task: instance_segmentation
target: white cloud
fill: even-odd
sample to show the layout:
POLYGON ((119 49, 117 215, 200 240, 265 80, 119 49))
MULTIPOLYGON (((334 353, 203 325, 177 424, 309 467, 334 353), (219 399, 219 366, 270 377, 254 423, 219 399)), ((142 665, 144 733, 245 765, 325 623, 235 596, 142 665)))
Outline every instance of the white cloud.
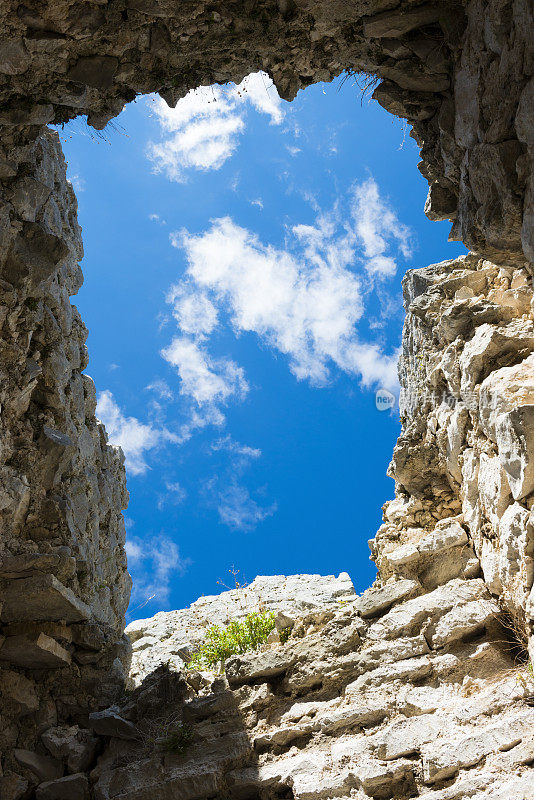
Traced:
POLYGON ((261 455, 261 450, 257 448, 253 448, 235 441, 228 435, 218 439, 212 443, 211 448, 213 452, 223 451, 227 452, 237 459, 238 466, 245 466, 250 459, 258 459, 261 455))
POLYGON ((183 333, 201 336, 212 333, 217 324, 217 309, 205 294, 201 293, 190 294, 182 287, 176 286, 171 289, 166 300, 173 305, 173 315, 183 333))
POLYGON ((276 504, 266 508, 260 506, 251 496, 247 488, 234 482, 222 489, 218 495, 218 512, 222 523, 235 530, 251 531, 262 521, 276 512, 276 504))
POLYGON ((347 215, 343 216, 338 206, 329 214, 318 214, 314 224, 296 225, 291 229, 292 246, 284 250, 263 244, 255 234, 239 226, 229 216, 214 220, 208 230, 197 236, 184 231, 171 234, 171 244, 184 249, 188 262, 187 277, 168 294, 182 331, 196 336, 197 342, 177 337, 163 354, 179 368, 183 392, 202 402, 202 397, 225 400, 245 393, 233 387, 247 385, 242 371, 232 361, 232 370, 225 376, 211 367, 205 340, 214 330, 219 315, 225 311, 235 332, 253 332, 272 347, 289 357, 290 368, 297 377, 321 386, 330 379, 332 366, 360 377, 365 386, 380 384, 391 388, 396 386, 396 353, 385 355, 376 343, 360 342, 357 326, 365 312, 365 300, 376 280, 381 282, 396 272, 396 250, 406 257, 410 252, 410 232, 381 197, 376 183, 370 179, 354 189, 347 215), (199 312, 184 313, 183 307, 199 312))
POLYGON ((141 423, 137 418, 125 416, 115 401, 113 395, 108 389, 99 394, 96 412, 98 417, 105 426, 111 443, 120 446, 124 452, 126 468, 133 475, 143 474, 148 468, 145 458, 146 452, 153 449, 164 440, 177 441, 177 437, 165 429, 156 429, 152 425, 141 423))
POLYGON ((132 536, 127 539, 125 547, 128 560, 128 567, 135 577, 131 602, 141 603, 141 607, 151 601, 156 600, 159 606, 168 602, 173 576, 183 574, 191 562, 181 557, 178 546, 167 536, 161 535, 147 539, 132 536))
POLYGON ((166 505, 179 505, 183 503, 187 496, 187 492, 183 486, 178 482, 173 482, 165 481, 165 493, 160 493, 158 496, 158 501, 157 505, 159 510, 163 510, 166 505))
POLYGON ((72 174, 74 175, 70 175, 68 179, 76 193, 80 193, 86 190, 86 182, 84 178, 77 174, 72 174))
POLYGON ((183 337, 175 337, 167 348, 162 350, 162 356, 173 366, 177 369, 181 382, 181 394, 194 400, 198 406, 224 404, 232 397, 242 398, 248 391, 248 386, 242 368, 230 359, 219 359, 213 358, 196 341, 183 337))
POLYGON ((393 257, 385 255, 392 240, 397 242, 400 250, 405 258, 410 257, 412 252, 410 241, 411 233, 408 227, 400 223, 395 213, 380 197, 378 186, 374 180, 370 178, 356 188, 354 214, 356 221, 356 230, 367 260, 365 265, 368 272, 372 274, 388 276, 396 273, 396 263, 393 257))
POLYGON ((281 124, 283 117, 283 113, 281 105, 281 100, 275 87, 268 75, 264 72, 257 72, 245 77, 241 83, 234 90, 234 96, 236 95, 246 102, 247 100, 261 113, 269 115, 271 119, 271 124, 281 124))
POLYGON ((167 383, 167 382, 161 379, 156 379, 146 386, 147 390, 155 392, 162 400, 171 401, 174 397, 173 393, 167 383))
POLYGON ((166 138, 158 143, 150 142, 147 149, 148 158, 153 162, 155 172, 165 174, 170 180, 182 182, 186 179, 188 169, 218 170, 236 150, 240 135, 245 127, 244 117, 247 104, 251 105, 259 112, 269 116, 271 124, 279 124, 283 116, 280 99, 274 86, 266 74, 261 72, 249 75, 239 85, 229 84, 222 86, 201 87, 191 91, 179 101, 173 110, 161 98, 157 98, 151 105, 155 110, 161 129, 166 138))
POLYGON ((230 457, 223 468, 218 470, 216 475, 205 485, 205 490, 210 500, 210 504, 214 504, 217 509, 219 517, 222 523, 235 530, 249 531, 255 528, 262 521, 276 512, 276 502, 268 506, 263 506, 253 498, 250 491, 242 482, 243 476, 252 461, 261 458, 261 450, 235 441, 227 434, 212 443, 211 450, 213 454, 224 453, 230 457))

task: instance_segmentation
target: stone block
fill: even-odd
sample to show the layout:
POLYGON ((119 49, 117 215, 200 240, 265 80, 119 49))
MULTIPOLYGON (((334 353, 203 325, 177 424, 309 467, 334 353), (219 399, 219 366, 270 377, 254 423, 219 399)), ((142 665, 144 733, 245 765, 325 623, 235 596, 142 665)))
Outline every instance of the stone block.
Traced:
POLYGON ((403 11, 386 11, 371 17, 364 19, 364 35, 369 38, 399 38, 415 29, 437 22, 443 10, 436 4, 428 4, 403 11))
POLYGON ((22 635, 34 636, 43 633, 52 638, 65 643, 71 644, 73 638, 72 631, 72 627, 61 622, 52 622, 40 621, 36 622, 27 621, 11 623, 3 627, 6 637, 22 635))
POLYGON ((504 720, 480 730, 474 730, 471 734, 458 737, 449 741, 442 741, 425 747, 423 754, 423 775, 425 783, 434 783, 448 778, 456 774, 460 769, 474 766, 489 754, 510 749, 521 742, 523 736, 531 730, 534 722, 534 710, 530 714, 524 713, 513 720, 504 720))
POLYGON ((499 608, 497 604, 489 600, 476 600, 453 608, 438 621, 434 633, 430 636, 433 648, 441 647, 452 642, 482 631, 486 625, 499 615, 499 608))
POLYGON ((15 749, 13 753, 15 760, 23 767, 27 769, 36 776, 39 782, 46 781, 55 780, 63 775, 63 766, 58 760, 36 753, 36 752, 23 749, 15 749))
POLYGON ((72 773, 84 772, 88 770, 94 760, 99 740, 88 730, 79 728, 77 725, 71 726, 64 725, 51 728, 44 732, 41 737, 42 742, 53 757, 66 763, 68 771, 72 773))
POLYGON ((89 724, 93 731, 99 735, 112 737, 122 739, 134 739, 138 738, 138 733, 135 725, 131 722, 122 718, 112 707, 99 712, 94 712, 89 715, 89 724))
POLYGON ((355 774, 362 786, 365 792, 372 797, 389 797, 394 796, 396 789, 401 782, 407 779, 413 779, 413 763, 405 759, 400 759, 393 763, 381 763, 378 761, 373 761, 369 760, 365 760, 359 761, 355 770, 355 774))
POLYGON ((349 698, 361 692, 365 692, 388 683, 402 682, 420 680, 430 675, 432 671, 432 665, 430 661, 426 656, 418 658, 412 658, 395 662, 392 664, 387 664, 360 676, 346 687, 345 694, 349 698))
POLYGON ((282 647, 275 650, 230 657, 225 664, 225 671, 230 684, 236 685, 263 678, 267 679, 282 675, 292 663, 293 659, 282 647))
POLYGON ((402 720, 398 720, 388 725, 384 731, 376 735, 373 742, 376 746, 376 754, 380 759, 391 760, 417 753, 423 745, 443 735, 444 731, 453 726, 442 718, 435 714, 430 715, 426 714, 402 720))
POLYGON ((19 776, 14 773, 7 773, 0 777, 0 797, 4 800, 21 800, 26 794, 28 787, 28 781, 19 776))
POLYGON ((330 711, 326 715, 320 716, 314 719, 315 727, 319 727, 322 732, 330 734, 335 733, 358 726, 364 726, 376 724, 385 718, 388 714, 390 710, 388 704, 378 699, 364 697, 361 702, 354 704, 344 705, 330 711))
POLYGON ((355 610, 359 612, 362 617, 367 618, 375 616, 390 608, 393 605, 406 599, 417 592, 421 585, 417 581, 409 580, 402 580, 387 584, 381 587, 371 588, 364 592, 355 602, 353 606, 355 610))
POLYGON ((500 461, 505 472, 510 489, 515 500, 521 500, 534 491, 534 404, 521 406, 499 416, 495 424, 496 438, 500 461))
POLYGON ((35 683, 23 675, 8 669, 0 670, 0 695, 5 702, 10 701, 19 705, 22 713, 29 713, 37 710, 39 706, 39 700, 36 691, 35 683))
POLYGON ((387 614, 372 625, 370 632, 372 639, 393 639, 402 635, 407 636, 411 631, 420 630, 422 624, 425 620, 438 619, 454 606, 469 602, 486 596, 486 588, 484 582, 478 579, 470 580, 453 579, 446 584, 425 595, 411 599, 392 609, 387 614))
POLYGON ((71 663, 70 654, 53 639, 44 633, 33 635, 24 635, 7 637, 0 649, 0 660, 28 669, 48 669, 65 667, 71 663))
POLYGON ((76 569, 76 559, 62 554, 27 553, 3 558, 0 562, 0 578, 9 579, 18 579, 40 574, 52 574, 61 580, 73 577, 76 569))
POLYGON ((2 621, 7 622, 46 620, 63 620, 67 622, 78 622, 89 618, 91 614, 89 607, 77 598, 71 590, 66 587, 52 575, 37 575, 32 577, 9 581, 5 587, 2 614, 2 621))
POLYGON ((69 72, 68 76, 70 80, 98 89, 109 89, 113 83, 113 78, 118 68, 118 61, 115 57, 107 56, 80 57, 69 72))
POLYGON ((38 788, 36 794, 36 800, 89 800, 89 785, 87 776, 81 773, 77 773, 55 780, 42 783, 38 788))

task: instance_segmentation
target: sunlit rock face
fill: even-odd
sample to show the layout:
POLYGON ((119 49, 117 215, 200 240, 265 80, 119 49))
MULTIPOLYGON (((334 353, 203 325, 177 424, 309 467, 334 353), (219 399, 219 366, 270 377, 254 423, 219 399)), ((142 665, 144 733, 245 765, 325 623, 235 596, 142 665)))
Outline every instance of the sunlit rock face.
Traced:
POLYGON ((217 3, 131 0, 29 2, 0 5, 0 327, 0 797, 5 800, 224 798, 426 797, 430 800, 529 798, 533 786, 532 691, 528 670, 520 663, 533 622, 534 338, 531 276, 534 259, 534 30, 532 3, 472 0, 466 3, 267 1, 217 3), (74 198, 56 136, 43 126, 85 114, 98 130, 140 92, 158 91, 171 105, 197 85, 236 80, 257 69, 267 70, 286 99, 310 83, 329 79, 346 69, 375 76, 374 98, 392 113, 406 118, 421 149, 420 170, 431 185, 425 211, 431 219, 451 219, 453 236, 475 251, 466 258, 408 273, 405 284, 407 314, 401 363, 402 429, 391 466, 397 492, 370 547, 380 573, 375 586, 356 599, 346 578, 270 578, 262 589, 268 602, 295 622, 290 641, 227 662, 221 676, 184 673, 180 653, 195 647, 219 601, 196 603, 188 610, 132 628, 134 693, 121 698, 131 655, 122 631, 129 592, 121 511, 128 501, 122 459, 95 418, 95 388, 86 374, 85 328, 70 300, 81 285, 81 242, 74 198), (193 744, 184 756, 160 751, 158 723, 183 719, 193 728, 193 744), (195 638, 181 629, 184 620, 196 630, 195 638))
MULTIPOLYGON (((358 598, 347 581, 331 577, 306 576, 259 578, 248 587, 194 604, 190 608, 134 623, 127 631, 135 651, 132 679, 138 687, 107 713, 105 748, 92 774, 95 798, 138 800, 146 798, 307 798, 425 798, 429 799, 530 797, 533 775, 534 680, 524 665, 517 667, 499 621, 500 608, 484 580, 476 553, 460 515, 429 522, 424 535, 401 544, 408 518, 397 514, 397 542, 387 550, 389 574, 358 598), (278 627, 291 625, 291 635, 283 645, 275 635, 257 651, 228 658, 221 672, 186 669, 187 648, 193 646, 207 606, 218 621, 237 608, 237 616, 269 606, 269 589, 275 584, 278 627), (169 732, 187 730, 188 744, 183 753, 173 752, 169 732), (407 559, 407 546, 417 547, 417 558, 407 559), (151 668, 140 675, 144 664, 151 668)), ((95 715, 89 725, 103 724, 95 715)))

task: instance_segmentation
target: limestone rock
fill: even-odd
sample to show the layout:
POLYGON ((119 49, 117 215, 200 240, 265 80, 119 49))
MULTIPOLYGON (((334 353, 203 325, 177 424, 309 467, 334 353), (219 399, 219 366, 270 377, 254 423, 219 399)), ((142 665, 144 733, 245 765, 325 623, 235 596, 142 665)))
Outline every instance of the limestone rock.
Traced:
POLYGON ((353 607, 365 618, 372 617, 388 609, 396 603, 403 600, 417 592, 419 585, 416 581, 406 580, 401 580, 384 586, 369 589, 354 603, 353 607))
POLYGON ((108 709, 98 712, 94 712, 89 715, 89 723, 93 731, 100 735, 113 737, 121 739, 135 739, 139 736, 135 725, 129 721, 124 719, 114 709, 108 709))
POLYGON ((87 776, 81 773, 66 776, 57 780, 49 781, 40 784, 37 790, 36 795, 37 800, 89 800, 89 784, 87 776))
POLYGON ((354 585, 346 572, 337 577, 314 575, 274 576, 258 576, 247 588, 246 593, 236 589, 223 592, 219 595, 202 597, 187 609, 156 614, 153 619, 136 621, 127 626, 126 633, 132 643, 133 651, 131 678, 137 684, 151 671, 159 665, 170 661, 179 668, 188 659, 204 638, 206 629, 213 624, 224 625, 232 619, 241 619, 252 611, 268 608, 276 614, 283 614, 289 620, 313 611, 339 608, 340 601, 352 601, 355 597, 354 585))
POLYGON ((0 661, 5 661, 11 664, 32 669, 52 669, 68 666, 71 662, 70 654, 53 639, 43 633, 32 635, 11 636, 6 638, 0 648, 0 661))
POLYGON ((52 575, 36 575, 36 576, 8 582, 5 590, 3 606, 1 614, 3 620, 7 622, 14 622, 28 620, 64 620, 68 622, 76 622, 87 619, 90 615, 90 611, 86 604, 76 598, 72 591, 63 585, 52 575))
POLYGON ((20 708, 22 714, 34 712, 39 708, 39 700, 36 691, 35 683, 21 674, 7 669, 0 670, 0 695, 2 696, 4 703, 11 702, 16 703, 20 708))
POLYGON ((534 404, 516 408, 497 417, 496 424, 496 440, 499 453, 499 458, 505 471, 510 489, 515 500, 521 500, 534 490, 534 404))
POLYGON ((61 763, 55 759, 39 754, 35 752, 22 749, 15 749, 13 752, 14 757, 19 764, 35 775, 39 782, 53 780, 59 777, 63 774, 63 769, 61 763))
POLYGON ((49 729, 42 734, 41 739, 46 748, 53 757, 66 763, 67 769, 71 773, 87 772, 95 757, 98 745, 98 739, 88 730, 84 730, 76 726, 60 726, 49 729))
POLYGON ((26 793, 28 786, 28 781, 22 778, 21 776, 20 776, 13 773, 0 776, 0 784, 1 796, 7 800, 21 800, 26 793))

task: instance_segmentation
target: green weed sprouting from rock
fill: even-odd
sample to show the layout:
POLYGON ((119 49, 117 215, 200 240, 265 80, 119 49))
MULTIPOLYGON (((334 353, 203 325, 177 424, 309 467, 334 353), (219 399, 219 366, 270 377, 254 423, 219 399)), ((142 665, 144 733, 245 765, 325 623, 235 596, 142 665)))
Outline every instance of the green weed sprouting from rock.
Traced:
POLYGON ((280 643, 284 644, 287 642, 290 637, 292 630, 292 626, 289 626, 279 631, 280 643))
POLYGON ((254 650, 264 643, 275 627, 275 616, 273 612, 251 612, 242 620, 233 620, 224 629, 216 625, 208 629, 205 640, 188 664, 189 668, 201 669, 214 666, 219 662, 223 662, 232 655, 254 650))
POLYGON ((182 754, 187 750, 191 743, 193 736, 193 730, 187 725, 180 723, 175 726, 168 729, 165 734, 158 739, 157 744, 160 750, 167 753, 182 754))

